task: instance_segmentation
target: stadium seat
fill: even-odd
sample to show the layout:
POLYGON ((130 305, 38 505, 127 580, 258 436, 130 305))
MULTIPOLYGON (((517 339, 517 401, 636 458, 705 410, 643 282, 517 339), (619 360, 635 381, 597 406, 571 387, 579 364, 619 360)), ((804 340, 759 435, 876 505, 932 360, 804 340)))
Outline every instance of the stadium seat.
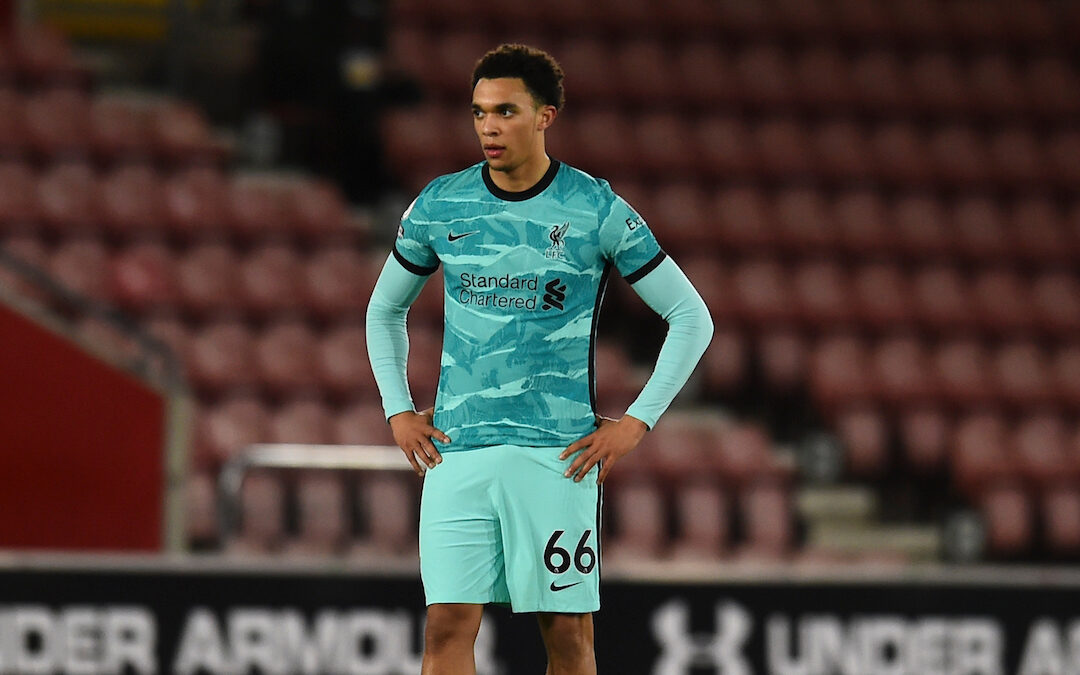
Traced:
MULTIPOLYGON (((679 265, 701 295, 714 319, 722 320, 732 318, 736 309, 730 277, 725 265, 709 255, 685 255, 678 260, 679 265)), ((648 308, 643 302, 638 301, 641 308, 648 308)))
POLYGON ((1038 412, 1021 419, 1013 431, 1012 443, 1021 477, 1025 479, 1033 490, 1040 493, 1057 484, 1073 484, 1080 475, 1080 459, 1070 452, 1068 432, 1064 419, 1055 413, 1038 412))
POLYGON ((947 53, 932 51, 917 52, 909 68, 909 77, 918 108, 925 112, 946 115, 955 115, 969 109, 970 103, 966 85, 966 77, 955 60, 947 53))
POLYGON ((224 232, 226 221, 228 190, 226 179, 222 172, 215 168, 196 166, 175 172, 165 181, 163 199, 164 217, 170 230, 184 238, 195 238, 207 233, 224 232))
POLYGON ((40 207, 36 190, 37 177, 30 165, 15 161, 1 161, 0 166, 0 228, 16 225, 24 225, 35 222, 40 216, 40 207))
POLYGON ((294 247, 281 243, 266 243, 252 250, 242 259, 240 269, 240 294, 245 308, 256 315, 267 315, 283 312, 298 311, 302 305, 303 264, 294 247))
POLYGON ((712 461, 723 483, 737 487, 749 485, 765 479, 780 482, 786 481, 790 476, 790 470, 773 454, 772 443, 768 430, 761 424, 749 422, 724 425, 717 431, 710 431, 710 437, 715 437, 712 461))
POLYGON ((739 556, 744 559, 763 557, 770 559, 781 559, 789 554, 794 545, 794 519, 789 491, 782 485, 772 481, 762 481, 740 490, 738 497, 739 515, 745 537, 739 556))
POLYGON ((1021 486, 1011 482, 1002 482, 985 489, 979 497, 979 508, 986 522, 987 548, 991 555, 1003 557, 1020 556, 1028 553, 1034 538, 1034 520, 1033 507, 1030 497, 1021 486))
POLYGON ((869 479, 880 478, 890 466, 889 447, 890 432, 885 415, 876 405, 865 403, 858 403, 842 407, 835 416, 835 427, 840 441, 843 446, 848 474, 859 479, 869 479))
POLYGON ((192 337, 191 332, 187 325, 173 314, 164 313, 148 319, 145 323, 145 328, 152 336, 166 345, 178 360, 181 368, 186 370, 191 358, 191 343, 192 337))
POLYGON ((687 165, 687 158, 698 151, 687 131, 687 119, 683 116, 672 112, 658 111, 648 111, 638 117, 633 123, 634 135, 638 148, 639 168, 650 175, 666 177, 667 174, 685 172, 687 165))
POLYGON ((711 209, 709 196, 701 188, 698 183, 690 181, 671 181, 659 184, 653 195, 652 206, 656 215, 650 220, 650 227, 662 242, 673 251, 694 251, 708 245, 716 239, 712 220, 714 216, 711 209))
POLYGON ((911 470, 921 475, 935 474, 942 470, 947 456, 951 431, 950 419, 942 408, 917 404, 913 407, 900 413, 896 425, 901 448, 906 466, 911 470))
POLYGON ((227 319, 213 322, 204 326, 195 333, 192 342, 190 375, 193 383, 199 390, 218 391, 248 386, 254 383, 254 342, 250 331, 246 325, 238 321, 227 319))
POLYGON ((821 406, 821 410, 829 416, 837 411, 840 407, 849 403, 866 399, 872 392, 872 384, 869 379, 871 371, 866 345, 858 338, 853 335, 840 334, 822 339, 815 348, 810 361, 810 384, 816 402, 821 406))
POLYGON ((803 105, 822 112, 832 113, 849 109, 854 102, 856 95, 849 71, 849 63, 844 54, 834 47, 818 44, 814 44, 796 56, 793 68, 799 100, 803 105))
POLYGON ((330 444, 333 440, 333 415, 326 405, 314 398, 300 397, 285 403, 270 415, 269 426, 270 440, 275 443, 321 444, 330 444))
POLYGON ((359 445, 395 445, 392 432, 380 403, 359 401, 346 406, 334 419, 334 432, 333 441, 338 444, 359 445))
MULTIPOLYGON (((1063 405, 1074 411, 1080 410, 1080 342, 1073 342, 1062 345, 1056 349, 1052 357, 1050 371, 1053 375, 1054 379, 1056 398, 1063 405)), ((1080 453, 1080 446, 1075 449, 1080 453)))
MULTIPOLYGON (((856 55, 851 64, 851 74, 860 107, 871 112, 893 115, 902 114, 911 108, 911 87, 897 55, 893 52, 875 47, 861 54, 856 55)), ((867 6, 871 3, 860 3, 867 6)))
POLYGON ((129 164, 119 168, 103 176, 101 183, 101 215, 103 224, 107 230, 126 237, 136 237, 160 231, 164 224, 164 198, 162 182, 154 169, 146 165, 129 164))
POLYGON ((714 483, 701 480, 695 480, 681 486, 675 493, 673 506, 677 533, 672 542, 670 554, 674 560, 714 561, 722 557, 731 538, 731 516, 729 512, 728 498, 723 489, 714 483))
POLYGON ((88 123, 89 145, 96 159, 108 164, 131 161, 146 161, 152 159, 152 151, 146 114, 145 105, 129 96, 104 94, 99 94, 91 98, 88 123))
POLYGON ((295 394, 313 391, 318 384, 317 353, 318 338, 305 322, 294 320, 276 321, 266 328, 256 339, 254 347, 254 361, 258 380, 265 390, 278 394, 295 394))
MULTIPOLYGON (((31 232, 24 232, 14 231, 0 238, 0 250, 17 259, 44 271, 48 267, 50 252, 41 237, 31 232)), ((44 303, 48 302, 47 294, 41 290, 26 278, 5 266, 0 266, 0 286, 14 292, 24 298, 31 299, 44 303)))
POLYGON ((880 341, 874 348, 871 355, 873 366, 873 380, 878 396, 895 410, 902 409, 926 401, 934 391, 933 374, 925 343, 912 334, 895 334, 880 341))
POLYGON ((366 308, 367 299, 375 283, 374 272, 369 259, 361 255, 355 247, 343 245, 330 245, 321 247, 308 256, 303 267, 303 287, 304 305, 319 316, 329 319, 337 319, 361 315, 366 308))
POLYGON ((95 173, 89 165, 81 162, 65 162, 53 164, 39 176, 37 187, 37 197, 43 224, 58 231, 74 233, 96 232, 100 226, 100 189, 95 173))
MULTIPOLYGON (((788 58, 777 45, 764 43, 749 46, 735 56, 733 69, 739 83, 739 89, 746 102, 758 106, 769 108, 779 108, 792 104, 795 100, 794 76, 788 58)), ((748 7, 750 3, 739 3, 748 7)), ((729 7, 735 4, 728 2, 729 7)))
POLYGON ((619 82, 615 75, 615 67, 610 54, 601 39, 586 36, 572 38, 563 43, 557 54, 560 63, 566 73, 572 73, 572 80, 568 79, 565 85, 567 97, 583 106, 607 104, 617 100, 619 82))
POLYGON ((70 160, 86 160, 90 153, 89 135, 90 103, 85 93, 77 89, 61 88, 50 88, 30 94, 25 100, 24 125, 29 148, 45 161, 70 160))
POLYGON ((891 263, 869 263, 857 267, 852 274, 852 287, 855 313, 861 322, 877 330, 889 329, 909 326, 914 313, 913 294, 907 277, 898 265, 891 263))
POLYGON ((952 223, 955 234, 955 244, 957 252, 968 259, 983 263, 996 263, 1010 259, 1012 255, 1005 216, 1000 207, 991 197, 976 195, 963 195, 952 204, 952 223))
POLYGON ((154 240, 133 244, 115 254, 111 261, 111 296, 123 307, 139 315, 153 309, 175 305, 177 296, 177 275, 173 253, 163 244, 154 240))
POLYGON ((760 163, 760 171, 769 179, 793 181, 808 178, 814 169, 812 153, 807 135, 799 122, 793 119, 784 117, 770 117, 762 120, 753 126, 751 131, 754 147, 760 163))
POLYGON ((1052 556, 1072 558, 1080 551, 1080 487, 1074 485, 1059 485, 1039 495, 1039 514, 1042 525, 1043 541, 1052 556))
POLYGON ((994 387, 990 373, 990 358, 982 344, 971 338, 958 337, 946 340, 935 348, 933 355, 937 389, 946 402, 960 408, 967 408, 988 403, 994 399, 994 387))
POLYGON ((1001 396, 1006 403, 1015 407, 1028 409, 1049 403, 1052 399, 1054 394, 1051 374, 1048 370, 1047 356, 1036 343, 1022 339, 1016 339, 1001 346, 994 355, 991 372, 1001 396))
POLYGON ((1006 268, 987 268, 977 274, 972 283, 972 298, 975 304, 977 322, 990 334, 1004 335, 1013 334, 1022 334, 1030 331, 1033 324, 1032 303, 1027 282, 1018 273, 1006 268))
POLYGON ((1065 339, 1077 335, 1080 330, 1080 282, 1076 275, 1061 271, 1048 271, 1036 277, 1032 282, 1030 289, 1030 309, 1034 316, 1034 321, 1037 327, 1047 334, 1065 339))
POLYGON ((357 483, 358 510, 363 524, 362 533, 349 552, 351 558, 361 560, 391 556, 407 556, 415 565, 417 542, 417 500, 408 478, 404 475, 381 472, 364 472, 357 483))
POLYGON ((932 169, 929 149, 919 130, 911 122, 903 121, 882 123, 872 131, 869 141, 869 150, 873 159, 874 175, 887 183, 899 186, 921 186, 929 184, 932 179, 932 169))
POLYGON ((148 107, 148 135, 156 156, 168 166, 185 166, 195 164, 218 163, 222 158, 223 150, 213 137, 208 120, 202 110, 194 104, 180 101, 161 100, 148 107))
POLYGON ((5 85, 0 87, 0 156, 6 160, 27 160, 29 153, 27 146, 24 119, 24 107, 23 96, 16 90, 9 88, 5 85))
POLYGON ((330 180, 308 179, 300 179, 292 183, 285 192, 284 197, 285 216, 289 229, 309 238, 317 239, 346 231, 347 207, 346 201, 339 188, 330 180))
POLYGON ((923 42, 935 42, 940 41, 947 36, 949 27, 946 18, 944 7, 934 0, 897 0, 886 4, 891 17, 895 36, 918 43, 923 42))
POLYGON ((710 465, 709 458, 714 449, 708 441, 708 437, 701 424, 696 424, 691 417, 673 412, 661 419, 642 441, 646 447, 642 448, 642 454, 646 457, 653 476, 671 484, 676 484, 686 476, 693 474, 710 475, 710 465))
POLYGON ((184 309, 199 317, 210 317, 230 311, 238 311, 241 306, 239 290, 240 279, 239 270, 239 259, 231 247, 222 243, 206 243, 193 246, 177 259, 177 285, 180 302, 184 309))
POLYGON ((957 268, 943 264, 937 264, 923 267, 915 271, 912 281, 915 317, 918 322, 931 330, 950 332, 971 327, 975 318, 972 300, 967 281, 961 274, 957 268))
POLYGON ((284 233, 287 229, 285 191, 279 181, 260 176, 234 176, 229 185, 226 207, 227 227, 237 236, 247 239, 258 239, 266 236, 284 233))
POLYGON ((680 41, 674 48, 672 71, 672 78, 676 85, 673 94, 684 105, 701 107, 705 112, 713 107, 732 103, 739 100, 741 95, 738 80, 726 55, 715 39, 680 41))
POLYGON ((717 325, 712 340, 703 357, 699 367, 703 372, 705 390, 710 394, 728 397, 736 394, 748 378, 749 359, 747 341, 740 331, 729 326, 717 325))
POLYGON ((211 474, 204 472, 190 473, 184 484, 184 538, 189 549, 196 552, 211 551, 218 547, 218 523, 216 482, 211 474))
MULTIPOLYGON (((830 330, 839 330, 849 326, 854 316, 855 303, 852 294, 851 283, 846 271, 836 260, 821 259, 799 263, 792 272, 792 303, 799 310, 800 319, 807 325, 814 328, 826 328, 830 330)), ((807 249, 813 248, 809 242, 804 242, 807 249)))
POLYGON ((758 348, 757 352, 762 380, 771 392, 782 395, 798 391, 805 382, 807 376, 809 347, 805 338, 796 331, 784 328, 765 331, 757 339, 758 348))
POLYGON ((997 131, 990 136, 988 143, 989 154, 993 165, 993 176, 997 183, 1015 188, 1024 187, 1042 188, 1048 176, 1045 171, 1046 159, 1039 141, 1031 130, 1018 127, 1012 127, 997 131))
POLYGON ((1056 204, 1049 198, 1038 196, 1021 197, 1012 202, 1009 217, 1010 248, 1016 256, 1024 262, 1040 266, 1051 264, 1066 264, 1071 259, 1072 249, 1061 212, 1056 204))
POLYGON ((468 22, 436 33, 425 47, 435 58, 426 61, 421 75, 432 90, 446 96, 458 96, 465 88, 471 86, 470 78, 477 59, 493 46, 489 37, 468 22))
POLYGON ((868 139, 861 126, 846 118, 832 118, 826 120, 811 133, 811 141, 815 173, 835 181, 859 181, 872 174, 875 169, 868 148, 868 139))
POLYGON ((610 174, 634 165, 637 160, 636 143, 626 141, 633 138, 633 130, 628 117, 617 109, 607 108, 591 108, 580 111, 575 115, 576 131, 574 160, 586 170, 601 175, 610 174))
POLYGON ((361 323, 346 322, 332 326, 320 339, 316 349, 316 374, 323 388, 336 396, 349 397, 364 395, 376 395, 373 378, 367 354, 365 331, 361 323))
POLYGON ((747 260, 739 263, 732 271, 731 278, 736 310, 741 317, 752 325, 765 326, 784 323, 795 319, 795 305, 791 296, 790 279, 787 271, 781 263, 774 259, 761 258, 747 260))
MULTIPOLYGON (((617 84, 618 99, 632 105, 650 106, 665 105, 675 100, 675 79, 670 69, 672 58, 663 42, 653 39, 636 38, 618 42, 609 58, 617 84)), ((613 5, 625 8, 640 6, 640 0, 637 5, 629 0, 620 0, 613 5)), ((628 18, 624 13, 622 18, 628 18)))
MULTIPOLYGON (((1022 77, 1014 62, 1001 52, 991 52, 978 57, 971 62, 967 69, 966 80, 970 85, 970 92, 973 109, 1001 115, 1011 115, 1025 112, 1027 105, 1027 98, 1022 77)), ((1039 3, 1029 3, 1035 5, 1039 3)))
POLYGON ((1027 64, 1023 74, 1026 98, 1035 113, 1045 119, 1063 119, 1080 112, 1080 78, 1066 59, 1059 55, 1047 54, 1034 56, 1027 64))
POLYGON ((297 534, 286 543, 283 552, 287 556, 302 558, 323 558, 341 553, 349 534, 350 525, 347 515, 347 499, 342 475, 328 471, 309 471, 301 474, 296 480, 295 494, 297 534))
POLYGON ((934 167, 935 178, 943 184, 959 188, 973 188, 985 186, 991 179, 991 159, 984 140, 979 132, 967 125, 958 123, 941 126, 931 132, 928 141, 928 147, 934 167))
MULTIPOLYGON (((894 233, 891 223, 890 213, 880 192, 871 188, 851 188, 838 191, 833 202, 831 219, 837 232, 838 246, 843 250, 859 258, 889 253, 894 250, 894 233)), ((865 148, 865 141, 860 140, 858 150, 861 154, 865 148)))
POLYGON ((38 23, 26 23, 18 28, 11 37, 11 52, 20 83, 31 88, 72 87, 83 87, 87 85, 90 76, 86 69, 80 65, 73 52, 68 38, 57 29, 38 23))
POLYGON ((597 412, 607 417, 620 418, 637 396, 644 384, 644 380, 635 373, 632 360, 625 347, 621 343, 611 340, 601 339, 596 341, 594 349, 594 368, 597 412))
POLYGON ((749 131, 742 120, 730 115, 712 114, 702 116, 690 131, 693 143, 699 154, 702 172, 720 179, 745 179, 757 171, 759 160, 751 144, 749 131))
POLYGON ((1072 129, 1062 129, 1053 134, 1045 142, 1045 152, 1049 162, 1049 175, 1053 181, 1065 189, 1074 190, 1080 187, 1080 130, 1072 129))
POLYGON ((991 412, 978 412, 966 416, 958 421, 955 427, 950 454, 950 462, 954 484, 967 496, 975 497, 999 481, 1014 478, 1017 470, 1017 461, 1010 445, 1006 423, 1001 415, 991 412))
POLYGON ((240 491, 240 523, 238 529, 225 544, 225 553, 230 556, 241 557, 265 555, 279 551, 285 536, 285 510, 286 504, 285 491, 279 476, 268 472, 251 472, 245 478, 240 491))
POLYGON ((612 505, 614 533, 606 538, 604 554, 606 560, 623 562, 628 561, 658 559, 666 550, 668 542, 666 505, 659 487, 654 483, 638 478, 623 482, 611 494, 606 501, 612 505))
POLYGON ((63 240, 53 251, 48 262, 48 270, 61 285, 84 296, 98 300, 106 300, 110 298, 111 288, 109 272, 110 258, 108 249, 104 243, 97 238, 73 237, 63 240))

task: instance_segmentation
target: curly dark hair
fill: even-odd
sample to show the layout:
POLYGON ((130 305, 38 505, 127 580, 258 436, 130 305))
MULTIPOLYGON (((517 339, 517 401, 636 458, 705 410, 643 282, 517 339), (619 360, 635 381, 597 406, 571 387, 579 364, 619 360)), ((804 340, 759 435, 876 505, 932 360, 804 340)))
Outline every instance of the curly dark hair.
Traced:
POLYGON ((477 61, 472 77, 472 84, 474 88, 480 79, 492 79, 505 77, 522 79, 526 88, 534 99, 543 105, 550 105, 560 110, 566 104, 562 83, 564 75, 562 69, 554 58, 543 50, 521 44, 503 44, 490 51, 477 61))

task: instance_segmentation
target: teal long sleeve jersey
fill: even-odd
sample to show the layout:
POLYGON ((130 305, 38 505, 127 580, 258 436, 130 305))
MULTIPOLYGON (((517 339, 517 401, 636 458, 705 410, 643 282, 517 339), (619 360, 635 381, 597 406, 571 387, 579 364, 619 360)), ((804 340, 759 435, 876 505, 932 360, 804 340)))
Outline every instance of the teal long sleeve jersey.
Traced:
POLYGON ((524 192, 505 192, 491 181, 486 161, 430 182, 403 215, 395 244, 372 293, 367 316, 368 352, 387 418, 414 408, 406 376, 408 345, 406 314, 428 277, 441 267, 444 280, 444 335, 434 423, 453 440, 439 449, 444 452, 508 443, 526 446, 565 446, 595 429, 595 380, 593 362, 598 316, 611 266, 615 267, 643 300, 670 325, 652 374, 627 413, 652 427, 685 383, 712 338, 713 325, 703 300, 676 264, 663 252, 644 220, 602 180, 554 160, 539 184, 524 192))

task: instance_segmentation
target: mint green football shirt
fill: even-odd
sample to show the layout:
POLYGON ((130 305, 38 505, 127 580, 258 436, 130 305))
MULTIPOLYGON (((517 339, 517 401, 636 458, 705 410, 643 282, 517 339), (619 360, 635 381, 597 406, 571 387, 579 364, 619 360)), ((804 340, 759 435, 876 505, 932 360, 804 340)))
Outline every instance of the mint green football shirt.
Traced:
POLYGON ((487 162, 433 180, 404 213, 392 255, 413 274, 431 275, 441 268, 445 283, 443 348, 433 423, 453 440, 442 452, 503 444, 545 447, 564 447, 595 429, 595 378, 593 360, 598 316, 610 270, 614 266, 629 283, 637 282, 660 264, 666 256, 641 216, 602 180, 555 160, 543 178, 531 190, 514 193, 499 189, 490 178, 487 162))

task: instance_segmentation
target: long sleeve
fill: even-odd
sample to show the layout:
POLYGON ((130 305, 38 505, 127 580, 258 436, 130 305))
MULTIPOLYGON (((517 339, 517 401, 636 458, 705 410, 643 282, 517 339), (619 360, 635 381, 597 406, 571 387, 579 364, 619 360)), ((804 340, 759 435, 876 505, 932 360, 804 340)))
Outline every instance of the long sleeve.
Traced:
POLYGON ((637 398, 627 410, 627 414, 641 420, 652 428, 687 381, 711 340, 713 332, 713 325, 708 309, 700 295, 674 261, 667 257, 658 266, 632 285, 635 292, 659 315, 668 323, 668 331, 659 353, 653 372, 637 398))
POLYGON ((391 255, 384 265, 370 298, 366 319, 366 338, 369 358, 387 418, 401 412, 415 410, 409 389, 407 375, 407 361, 409 346, 406 319, 409 306, 415 301, 428 277, 408 271, 391 255))

